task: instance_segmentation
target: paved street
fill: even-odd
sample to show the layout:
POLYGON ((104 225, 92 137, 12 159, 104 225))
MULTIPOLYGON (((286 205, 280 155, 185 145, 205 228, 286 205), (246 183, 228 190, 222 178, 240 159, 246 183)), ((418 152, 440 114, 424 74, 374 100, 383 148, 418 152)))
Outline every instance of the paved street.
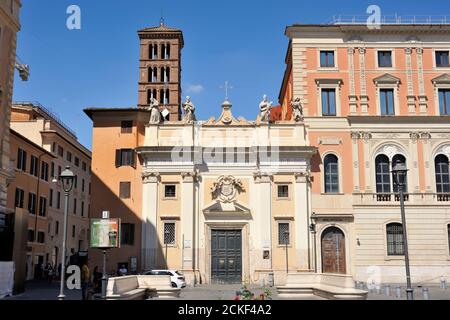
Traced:
MULTIPOLYGON (((193 288, 189 287, 182 289, 180 300, 233 300, 237 292, 242 287, 239 285, 202 285, 193 288)), ((4 298, 7 300, 56 300, 59 293, 59 283, 54 283, 51 285, 45 282, 39 282, 34 281, 26 283, 26 292, 13 297, 4 298)), ((369 293, 368 300, 405 300, 405 287, 402 288, 402 299, 395 298, 395 287, 391 286, 390 296, 386 296, 383 289, 380 295, 376 292, 369 293)), ((429 296, 431 300, 450 300, 450 288, 443 290, 438 287, 429 287, 429 296)), ((68 300, 81 300, 81 290, 64 290, 68 300)), ((265 291, 263 288, 256 286, 248 286, 249 290, 253 292, 257 296, 265 291)), ((424 300, 422 288, 415 288, 415 300, 424 300)), ((296 300, 323 300, 322 298, 310 295, 296 300)), ((277 296, 275 288, 270 288, 272 300, 283 300, 277 296)))

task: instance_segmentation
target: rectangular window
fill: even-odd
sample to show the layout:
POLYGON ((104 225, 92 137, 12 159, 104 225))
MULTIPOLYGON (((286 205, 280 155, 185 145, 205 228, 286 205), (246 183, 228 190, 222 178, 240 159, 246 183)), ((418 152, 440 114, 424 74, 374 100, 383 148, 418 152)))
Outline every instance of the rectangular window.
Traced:
POLYGON ((74 224, 72 227, 72 238, 75 238, 76 230, 76 228, 74 224))
POLYGON ((120 198, 123 199, 128 199, 130 198, 131 182, 120 182, 119 190, 120 198))
POLYGON ((80 160, 77 156, 76 158, 75 156, 74 161, 75 166, 79 167, 80 160))
POLYGON ((37 242, 42 244, 45 243, 45 233, 40 231, 38 233, 38 237, 37 242))
POLYGON ((335 89, 322 89, 321 95, 322 99, 322 115, 325 116, 336 116, 336 104, 335 89))
POLYGON ((435 51, 436 65, 436 67, 450 67, 449 55, 449 51, 435 51))
POLYGON ((17 169, 22 171, 26 171, 27 153, 27 152, 19 148, 18 150, 17 163, 17 169))
POLYGON ((83 161, 82 164, 82 170, 85 171, 86 171, 86 166, 87 168, 86 162, 83 161))
POLYGON ((30 174, 34 176, 38 177, 38 158, 34 156, 31 156, 30 170, 30 174))
POLYGON ((47 199, 44 197, 40 197, 39 202, 39 216, 44 217, 46 216, 47 203, 47 199))
POLYGON ((278 198, 288 198, 289 196, 289 186, 287 185, 278 185, 278 198))
POLYGON ((167 198, 175 198, 176 196, 176 186, 174 185, 165 185, 164 193, 164 197, 167 198))
POLYGON ((51 175, 50 173, 51 178, 54 178, 55 176, 55 165, 53 161, 51 164, 51 175))
POLYGON ((449 249, 449 253, 450 251, 450 223, 448 226, 447 224, 448 239, 449 249))
POLYGON ((53 189, 50 189, 49 192, 49 207, 52 207, 53 205, 53 189))
POLYGON ((132 133, 133 121, 122 121, 121 124, 121 133, 123 134, 127 134, 132 133))
POLYGON ((335 66, 334 51, 320 51, 320 66, 323 67, 333 67, 335 66))
POLYGON ((33 242, 35 241, 34 230, 30 229, 28 231, 28 242, 33 242))
POLYGON ((117 150, 116 151, 116 167, 127 166, 134 166, 134 154, 132 149, 119 149, 117 150))
POLYGON ((74 198, 73 207, 73 214, 75 214, 76 216, 77 212, 77 200, 78 199, 74 198))
POLYGON ((439 96, 439 105, 440 115, 450 115, 450 89, 440 89, 438 90, 439 96))
POLYGON ((63 157, 64 150, 63 149, 61 146, 58 146, 58 155, 61 157, 63 157))
POLYGON ((59 233, 59 221, 56 221, 55 224, 55 234, 58 235, 59 233))
POLYGON ((394 90, 392 89, 380 89, 380 107, 381 115, 393 115, 395 114, 394 101, 394 90))
POLYGON ((56 144, 54 141, 52 144, 52 152, 55 153, 56 149, 56 144))
POLYGON ((77 189, 77 185, 79 184, 77 184, 78 178, 76 174, 74 177, 74 189, 77 189))
POLYGON ((84 217, 84 203, 82 200, 81 205, 81 217, 84 217))
POLYGON ((164 244, 170 245, 174 245, 175 243, 175 223, 164 223, 164 244))
POLYGON ((403 229, 401 224, 393 223, 394 224, 387 225, 387 254, 390 256, 399 256, 404 255, 403 234, 403 229))
POLYGON ((290 236, 289 223, 278 223, 278 244, 281 245, 289 245, 290 243, 290 236))
POLYGON ((88 193, 90 196, 91 192, 91 183, 89 183, 88 189, 88 193))
POLYGON ((21 188, 16 188, 15 195, 15 207, 18 208, 23 208, 24 206, 24 190, 20 189, 21 188))
POLYGON ((73 161, 72 160, 72 153, 68 151, 67 150, 66 156, 66 160, 69 162, 73 161))
POLYGON ((61 208, 60 204, 61 206, 61 194, 58 190, 57 195, 57 209, 60 209, 61 208))
POLYGON ((84 192, 85 190, 85 181, 86 180, 82 179, 82 184, 81 188, 82 190, 80 191, 84 192))
POLYGON ((58 177, 62 176, 61 175, 62 170, 61 166, 58 166, 58 177))
POLYGON ((121 244, 124 245, 134 245, 134 239, 135 229, 135 225, 130 223, 122 223, 121 226, 121 244))
POLYGON ((41 165, 41 179, 45 181, 48 181, 49 167, 48 163, 44 162, 42 162, 41 165))
POLYGON ((28 210, 30 214, 36 214, 36 204, 37 198, 36 200, 36 195, 32 193, 29 193, 28 206, 28 210))
POLYGON ((392 67, 392 52, 390 51, 378 51, 378 67, 382 68, 385 67, 392 67))

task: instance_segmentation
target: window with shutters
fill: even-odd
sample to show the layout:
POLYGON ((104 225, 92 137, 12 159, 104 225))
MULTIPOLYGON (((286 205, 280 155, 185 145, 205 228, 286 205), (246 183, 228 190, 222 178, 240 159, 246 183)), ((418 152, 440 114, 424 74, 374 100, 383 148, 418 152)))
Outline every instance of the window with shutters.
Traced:
POLYGON ((36 213, 36 203, 37 199, 35 194, 31 193, 29 193, 28 202, 28 209, 29 213, 35 215, 36 213))
POLYGON ((387 254, 390 256, 397 256, 402 255, 404 254, 403 235, 403 229, 402 224, 398 223, 391 223, 386 226, 387 242, 387 254))
POLYGON ((170 245, 174 245, 176 237, 175 236, 175 222, 166 222, 168 223, 164 223, 164 244, 170 245))
POLYGON ((119 194, 121 199, 129 199, 130 197, 131 182, 120 182, 119 189, 119 194))
POLYGON ((289 245, 290 243, 290 232, 289 227, 290 227, 289 223, 285 222, 281 222, 279 223, 278 224, 278 244, 281 245, 289 245))
POLYGON ((49 167, 48 163, 44 162, 42 162, 41 165, 41 179, 45 181, 48 181, 49 172, 47 171, 49 171, 49 167))
POLYGON ((121 244, 124 245, 134 245, 134 239, 135 229, 135 225, 130 223, 122 223, 121 226, 121 244))
POLYGON ((31 156, 30 170, 30 174, 34 176, 38 177, 38 158, 34 156, 31 156))
POLYGON ((20 189, 21 188, 16 188, 15 197, 15 207, 18 208, 23 208, 24 206, 24 190, 20 189))
POLYGON ((39 202, 39 216, 44 217, 46 216, 47 204, 47 199, 44 197, 40 197, 39 202))
POLYGON ((134 166, 134 153, 132 149, 119 149, 117 150, 116 151, 116 167, 129 166, 134 166))
POLYGON ((19 148, 18 150, 17 163, 17 169, 22 171, 26 171, 27 153, 27 152, 22 149, 19 148))

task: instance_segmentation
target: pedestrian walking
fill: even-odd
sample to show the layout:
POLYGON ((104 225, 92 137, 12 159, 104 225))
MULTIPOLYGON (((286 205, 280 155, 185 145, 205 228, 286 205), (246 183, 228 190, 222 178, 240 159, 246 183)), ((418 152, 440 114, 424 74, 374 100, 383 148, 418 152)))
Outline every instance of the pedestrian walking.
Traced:
POLYGON ((82 300, 87 300, 87 291, 89 286, 90 280, 90 271, 87 265, 87 263, 84 263, 82 267, 81 274, 81 282, 82 296, 82 300))

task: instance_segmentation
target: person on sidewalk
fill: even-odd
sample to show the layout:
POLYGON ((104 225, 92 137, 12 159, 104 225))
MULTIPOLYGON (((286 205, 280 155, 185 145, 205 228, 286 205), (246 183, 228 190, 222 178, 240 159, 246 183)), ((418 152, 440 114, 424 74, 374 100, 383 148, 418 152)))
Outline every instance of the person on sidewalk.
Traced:
POLYGON ((90 271, 87 265, 87 263, 84 263, 81 270, 81 282, 82 296, 82 300, 87 300, 87 290, 89 286, 90 280, 90 271))

